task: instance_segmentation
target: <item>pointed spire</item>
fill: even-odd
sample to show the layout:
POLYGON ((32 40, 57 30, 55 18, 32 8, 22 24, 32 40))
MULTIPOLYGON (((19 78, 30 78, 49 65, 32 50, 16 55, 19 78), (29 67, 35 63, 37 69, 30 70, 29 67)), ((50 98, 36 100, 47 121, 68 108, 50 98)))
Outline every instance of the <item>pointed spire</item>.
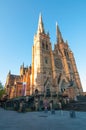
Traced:
POLYGON ((56 35, 57 41, 58 43, 62 43, 63 41, 63 39, 58 25, 56 21, 56 35))
POLYGON ((44 29, 42 18, 41 12, 39 16, 38 28, 37 33, 44 33, 45 32, 44 29))
POLYGON ((9 70, 8 75, 11 75, 11 70, 9 70))
POLYGON ((24 68, 24 63, 23 61, 22 67, 24 68))
POLYGON ((68 46, 68 41, 66 39, 66 43, 68 46))

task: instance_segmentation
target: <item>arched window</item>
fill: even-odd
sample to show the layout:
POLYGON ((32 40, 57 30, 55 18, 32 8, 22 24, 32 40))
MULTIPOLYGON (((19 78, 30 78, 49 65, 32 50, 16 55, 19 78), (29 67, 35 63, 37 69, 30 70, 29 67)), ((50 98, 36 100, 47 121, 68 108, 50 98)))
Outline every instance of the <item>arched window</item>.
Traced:
POLYGON ((69 70, 71 70, 71 65, 72 64, 68 63, 69 70))
POLYGON ((64 53, 66 57, 66 50, 64 50, 64 53))
POLYGON ((44 42, 42 42, 42 47, 44 50, 45 47, 44 42))
POLYGON ((48 50, 48 45, 46 43, 46 50, 48 50))
POLYGON ((48 59, 49 58, 45 57, 45 63, 48 64, 48 59))
POLYGON ((57 80, 59 85, 61 78, 61 74, 60 72, 58 79, 57 80))
POLYGON ((39 91, 38 90, 37 88, 35 91, 36 96, 37 95, 39 91))
POLYGON ((66 49, 65 48, 64 53, 68 60, 69 60, 69 55, 66 49))
POLYGON ((51 95, 50 91, 49 84, 48 85, 46 88, 46 96, 50 96, 51 95))

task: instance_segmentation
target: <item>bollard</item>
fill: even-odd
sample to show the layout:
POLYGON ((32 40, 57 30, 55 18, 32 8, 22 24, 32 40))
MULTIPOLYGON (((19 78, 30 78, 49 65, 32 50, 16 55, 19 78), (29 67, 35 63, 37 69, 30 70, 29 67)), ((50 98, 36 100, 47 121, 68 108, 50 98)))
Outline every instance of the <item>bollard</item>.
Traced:
POLYGON ((55 114, 55 110, 53 108, 51 111, 51 114, 55 114))
POLYGON ((76 118, 76 115, 74 110, 71 110, 70 113, 70 117, 72 118, 76 118))

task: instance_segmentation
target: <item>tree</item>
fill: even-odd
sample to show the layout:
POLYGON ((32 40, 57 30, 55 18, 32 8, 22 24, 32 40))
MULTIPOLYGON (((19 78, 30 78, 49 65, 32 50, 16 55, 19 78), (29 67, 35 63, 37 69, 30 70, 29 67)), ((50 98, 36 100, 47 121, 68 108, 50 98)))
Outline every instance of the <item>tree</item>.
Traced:
POLYGON ((4 89, 3 88, 3 86, 1 82, 0 83, 0 90, 4 89))
POLYGON ((0 100, 3 95, 4 93, 5 95, 5 89, 1 82, 0 83, 0 100))

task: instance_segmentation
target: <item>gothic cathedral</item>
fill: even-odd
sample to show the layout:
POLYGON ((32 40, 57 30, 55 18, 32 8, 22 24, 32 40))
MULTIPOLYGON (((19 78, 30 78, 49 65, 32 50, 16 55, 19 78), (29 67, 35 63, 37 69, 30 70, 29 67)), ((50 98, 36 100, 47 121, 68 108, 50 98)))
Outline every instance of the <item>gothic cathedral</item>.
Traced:
POLYGON ((44 94, 45 96, 50 94, 51 96, 60 94, 68 96, 70 98, 75 98, 75 96, 80 95, 81 95, 83 91, 76 65, 73 53, 69 47, 67 41, 65 43, 64 41, 61 34, 60 30, 57 24, 56 25, 56 30, 57 38, 56 43, 54 46, 54 50, 52 50, 52 45, 50 39, 49 33, 46 33, 45 31, 43 22, 41 14, 40 13, 39 19, 37 32, 34 37, 34 44, 32 48, 32 65, 31 65, 28 67, 24 67, 24 63, 20 68, 20 75, 15 75, 11 74, 11 72, 8 73, 6 83, 6 89, 9 96, 9 98, 18 97, 18 96, 22 96, 23 93, 21 92, 25 90, 25 95, 31 95, 35 93, 35 91, 38 91, 39 94, 44 94), (25 84, 25 89, 23 89, 24 87, 24 82, 25 84))

